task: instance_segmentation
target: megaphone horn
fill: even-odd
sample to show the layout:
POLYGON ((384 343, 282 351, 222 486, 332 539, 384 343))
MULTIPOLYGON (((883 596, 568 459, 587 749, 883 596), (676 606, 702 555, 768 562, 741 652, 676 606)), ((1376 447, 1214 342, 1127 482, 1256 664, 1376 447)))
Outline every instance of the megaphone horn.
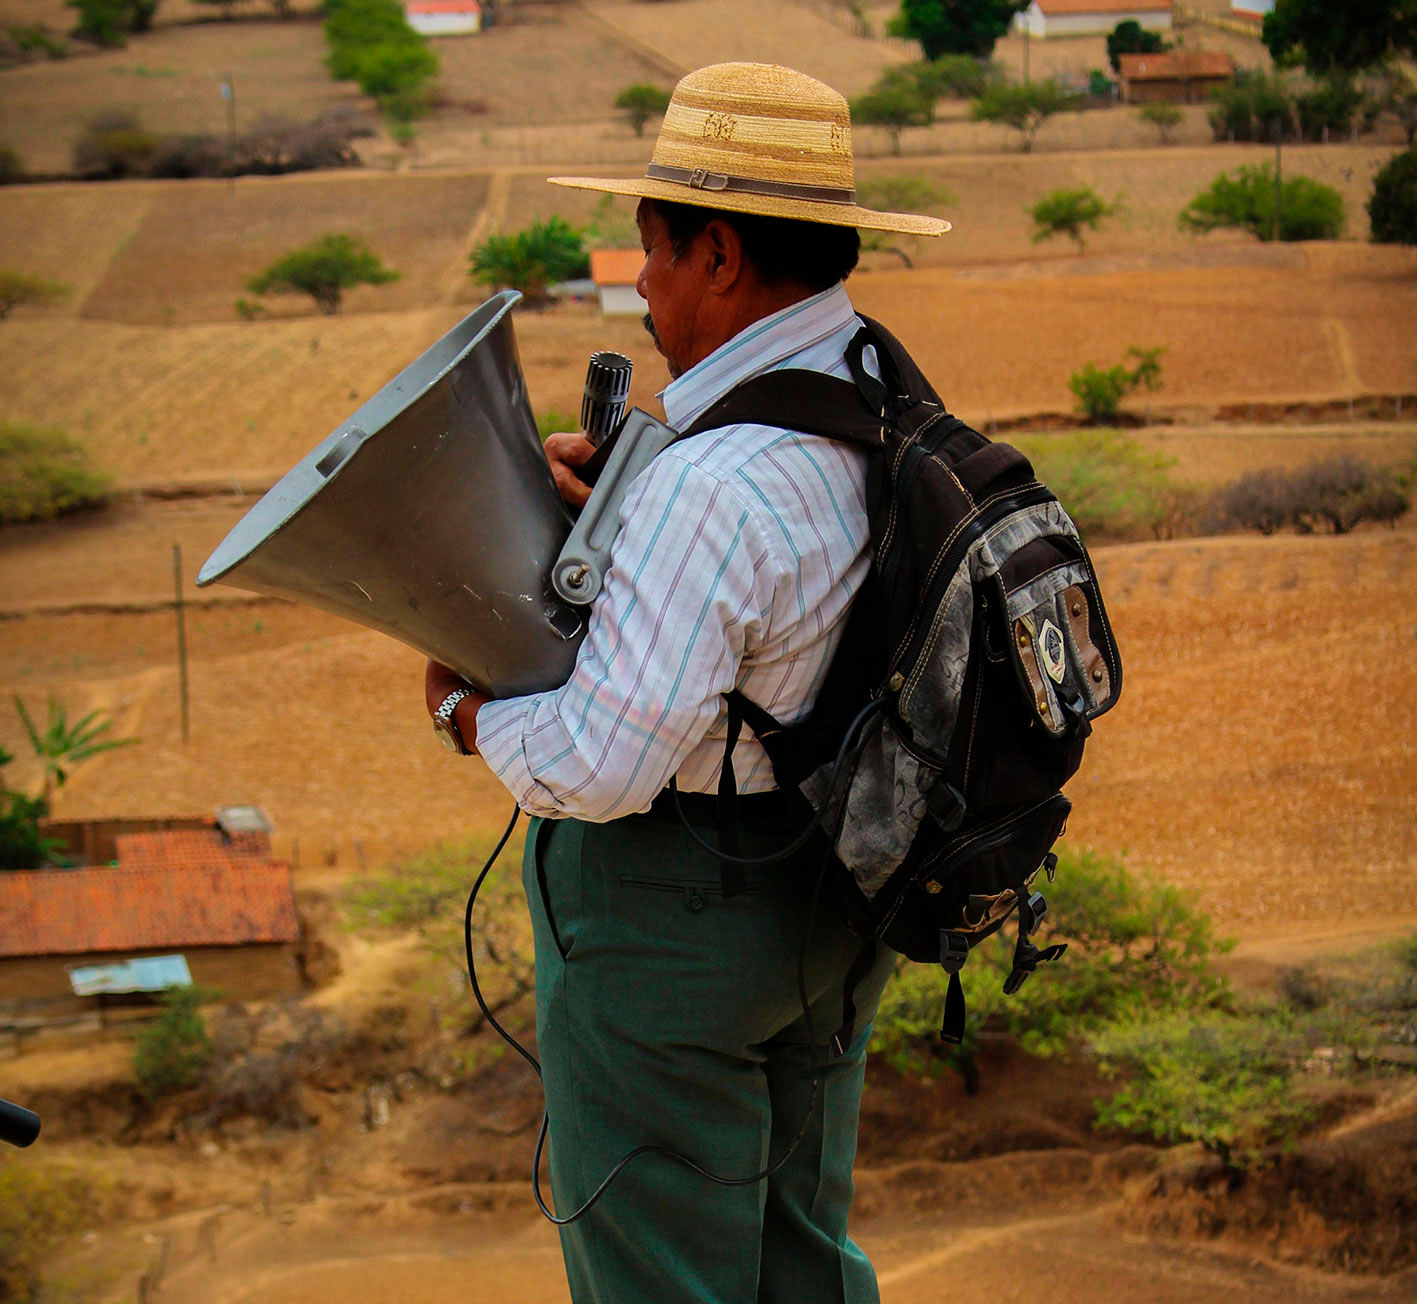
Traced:
POLYGON ((573 522, 554 485, 527 397, 510 315, 521 294, 507 290, 489 299, 374 395, 295 466, 248 512, 199 570, 197 585, 226 584, 315 606, 390 635, 447 664, 494 697, 514 696, 558 686, 569 677, 584 628, 583 611, 559 598, 547 579, 573 522))

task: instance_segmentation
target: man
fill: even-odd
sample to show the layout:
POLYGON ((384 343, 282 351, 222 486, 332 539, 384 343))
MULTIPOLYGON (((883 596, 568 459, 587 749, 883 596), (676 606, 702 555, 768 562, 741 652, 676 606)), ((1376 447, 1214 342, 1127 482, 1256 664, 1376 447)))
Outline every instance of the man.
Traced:
MULTIPOLYGON (((631 1150, 648 1144, 676 1151, 716 1176, 749 1180, 720 1186, 660 1153, 637 1157, 586 1215, 561 1231, 573 1299, 582 1302, 876 1301, 874 1272, 846 1232, 866 1038, 893 956, 852 936, 830 903, 811 904, 824 838, 782 860, 744 869, 744 892, 724 893, 720 861, 686 832, 667 786, 673 778, 698 836, 712 843, 726 728, 722 694, 735 688, 788 724, 805 714, 822 683, 853 597, 869 569, 864 453, 834 441, 795 433, 787 426, 740 425, 708 431, 669 447, 629 488, 607 576, 570 680, 561 690, 492 702, 436 662, 428 665, 426 704, 488 762, 533 820, 523 870, 536 938, 538 1036, 550 1118, 552 1187, 561 1216, 578 1209, 631 1150), (850 982, 858 1015, 851 1044, 835 1055, 829 1046, 850 982)), ((775 367, 805 368, 849 378, 843 352, 860 324, 841 284, 858 260, 858 227, 940 235, 949 224, 930 218, 870 212, 855 205, 847 103, 822 83, 778 66, 727 63, 691 73, 677 86, 645 178, 553 178, 557 184, 638 196, 647 324, 674 380, 662 394, 668 422, 682 431, 741 381, 775 367)), ((742 855, 761 858, 796 841, 811 817, 796 794, 778 791, 763 748, 746 732, 734 751, 742 855)), ((558 487, 574 505, 589 492, 574 473, 593 450, 580 435, 546 441, 558 487)))

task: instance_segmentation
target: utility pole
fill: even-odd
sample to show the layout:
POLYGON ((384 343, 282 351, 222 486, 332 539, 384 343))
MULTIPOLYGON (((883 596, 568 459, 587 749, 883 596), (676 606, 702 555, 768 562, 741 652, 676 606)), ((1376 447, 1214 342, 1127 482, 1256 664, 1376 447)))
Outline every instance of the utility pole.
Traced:
POLYGON ((1281 240, 1282 220, 1282 138, 1283 126, 1281 122, 1276 122, 1275 131, 1275 183, 1273 239, 1276 244, 1281 240))
POLYGON ((228 162, 230 183, 233 190, 235 181, 236 129, 236 112, 234 88, 234 74, 228 70, 220 86, 220 93, 226 105, 228 134, 228 162))
POLYGON ((178 658, 179 662, 180 706, 182 740, 184 744, 189 743, 189 700, 187 654, 185 632, 185 606, 182 587, 182 565, 180 543, 173 542, 173 561, 178 658))

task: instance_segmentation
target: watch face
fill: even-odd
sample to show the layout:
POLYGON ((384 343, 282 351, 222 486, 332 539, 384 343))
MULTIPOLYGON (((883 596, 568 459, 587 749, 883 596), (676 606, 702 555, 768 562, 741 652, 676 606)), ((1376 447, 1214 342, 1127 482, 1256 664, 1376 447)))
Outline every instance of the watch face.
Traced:
POLYGON ((436 735, 444 746, 455 753, 461 754, 463 750, 461 743, 452 726, 445 720, 435 718, 433 723, 436 735))

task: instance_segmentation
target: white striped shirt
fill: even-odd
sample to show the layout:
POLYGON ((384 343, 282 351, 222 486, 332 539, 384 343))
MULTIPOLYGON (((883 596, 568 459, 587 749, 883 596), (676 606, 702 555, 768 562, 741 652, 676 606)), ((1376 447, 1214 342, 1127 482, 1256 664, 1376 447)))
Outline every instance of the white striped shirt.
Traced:
MULTIPOLYGON (((609 566, 570 680, 557 690, 484 704, 477 716, 477 749, 527 813, 600 822, 645 810, 674 774, 684 791, 715 791, 722 760, 726 710, 720 694, 735 687, 787 724, 801 717, 812 703, 839 639, 846 610, 868 567, 864 453, 832 440, 754 424, 710 430, 668 448, 634 481, 625 497, 609 566)), ((667 387, 662 396, 669 425, 685 430, 715 401, 752 375, 788 366, 850 377, 843 351, 860 323, 841 284, 750 325, 667 387)), ((747 728, 733 753, 739 792, 767 791, 775 786, 769 761, 747 728)))

